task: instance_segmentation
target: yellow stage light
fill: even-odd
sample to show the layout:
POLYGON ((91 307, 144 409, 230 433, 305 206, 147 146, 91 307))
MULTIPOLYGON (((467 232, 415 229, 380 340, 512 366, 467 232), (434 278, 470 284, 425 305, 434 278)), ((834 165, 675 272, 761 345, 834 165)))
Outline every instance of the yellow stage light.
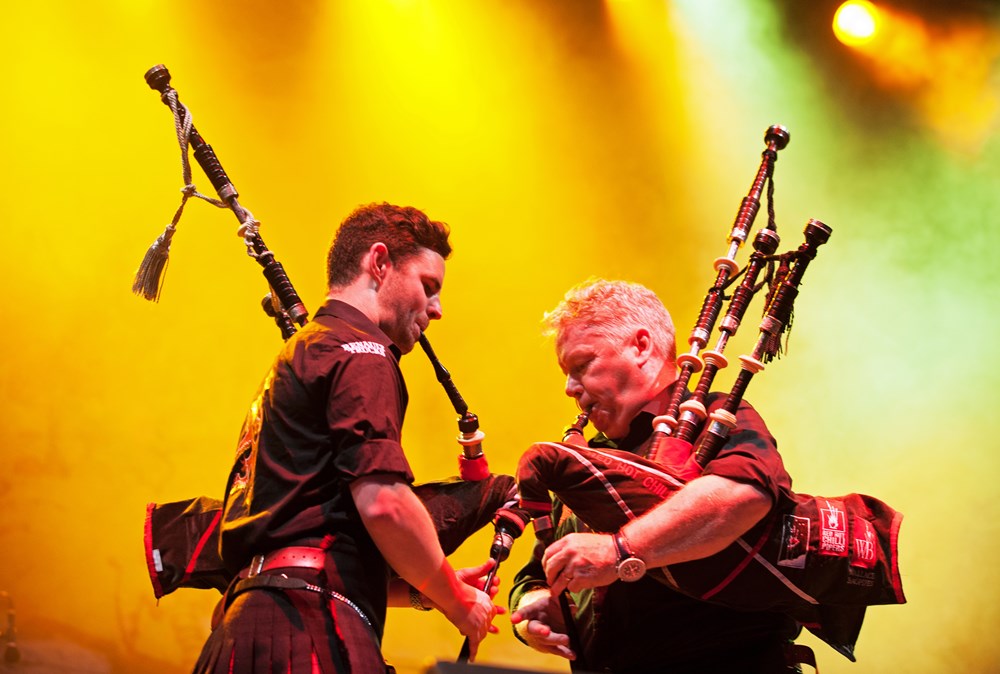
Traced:
POLYGON ((873 4, 864 0, 851 0, 842 4, 836 12, 833 21, 833 29, 836 36, 842 43, 851 46, 857 46, 869 42, 876 34, 879 22, 879 12, 873 4))

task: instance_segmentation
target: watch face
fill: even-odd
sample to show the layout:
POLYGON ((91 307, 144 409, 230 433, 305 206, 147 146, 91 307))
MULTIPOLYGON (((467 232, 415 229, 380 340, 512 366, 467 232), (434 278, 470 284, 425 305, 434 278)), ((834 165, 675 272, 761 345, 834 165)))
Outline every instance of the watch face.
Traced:
POLYGON ((645 564, 641 559, 635 557, 631 557, 620 562, 617 568, 617 573, 620 580, 627 582, 633 582, 640 579, 645 573, 646 569, 645 564))

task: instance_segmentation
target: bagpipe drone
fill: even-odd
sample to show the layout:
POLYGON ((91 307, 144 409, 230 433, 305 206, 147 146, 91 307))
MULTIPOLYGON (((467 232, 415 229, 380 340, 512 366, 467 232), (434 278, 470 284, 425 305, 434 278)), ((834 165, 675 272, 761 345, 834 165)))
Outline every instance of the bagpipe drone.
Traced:
MULTIPOLYGON (((804 242, 796 249, 776 255, 779 244, 773 209, 773 171, 778 152, 788 144, 789 134, 782 126, 771 126, 766 132, 761 164, 729 234, 727 255, 714 261, 716 279, 705 298, 689 340, 690 350, 678 357, 678 380, 665 414, 653 420, 654 430, 643 455, 619 450, 590 448, 584 439, 585 413, 567 430, 562 442, 535 443, 521 458, 516 473, 522 507, 533 515, 536 536, 543 546, 551 542, 555 531, 550 517, 553 495, 594 532, 613 533, 631 520, 658 506, 700 473, 722 449, 737 425, 736 415, 752 377, 780 353, 782 338, 791 321, 793 304, 806 269, 832 230, 819 220, 809 220, 804 230, 804 242), (740 356, 740 370, 728 394, 709 393, 716 373, 728 364, 723 350, 738 328, 753 297, 766 283, 769 287, 753 353, 740 356), (749 236, 766 182, 768 189, 768 223, 755 234, 752 253, 742 273, 734 259, 749 236), (714 348, 702 353, 718 323, 719 336, 714 348), (691 376, 701 371, 696 387, 689 391, 691 376), (743 277, 728 299, 726 290, 743 277), (724 317, 718 321, 726 300, 730 300, 724 317)), ((791 493, 765 519, 725 549, 709 557, 653 570, 652 577, 691 597, 744 610, 784 612, 852 661, 856 642, 868 605, 905 603, 898 566, 897 538, 902 515, 874 497, 857 493, 829 498, 791 493)))
MULTIPOLYGON (((171 75, 163 65, 157 65, 145 73, 146 84, 160 93, 161 100, 173 113, 183 170, 182 202, 161 236, 149 248, 136 274, 132 292, 156 302, 161 290, 171 242, 187 201, 193 196, 233 211, 240 223, 238 233, 243 239, 249 255, 261 265, 270 290, 261 303, 266 314, 273 318, 286 341, 308 322, 308 313, 283 268, 261 238, 258 221, 238 200, 239 195, 214 151, 194 127, 191 114, 170 85, 171 75), (206 174, 219 198, 204 196, 193 186, 189 150, 206 174)), ((492 521, 496 530, 489 554, 495 563, 486 580, 487 588, 500 563, 507 558, 514 540, 521 534, 530 517, 516 506, 516 486, 513 476, 491 473, 481 445, 485 434, 480 430, 478 417, 470 411, 447 370, 442 366, 425 335, 418 340, 459 417, 459 477, 415 485, 414 491, 429 511, 445 554, 450 555, 471 535, 492 521)), ((157 599, 180 588, 213 588, 224 592, 233 579, 219 556, 219 529, 223 505, 220 499, 203 496, 170 503, 148 503, 145 523, 144 542, 150 579, 157 599)), ((459 659, 468 659, 469 644, 467 639, 459 659)))

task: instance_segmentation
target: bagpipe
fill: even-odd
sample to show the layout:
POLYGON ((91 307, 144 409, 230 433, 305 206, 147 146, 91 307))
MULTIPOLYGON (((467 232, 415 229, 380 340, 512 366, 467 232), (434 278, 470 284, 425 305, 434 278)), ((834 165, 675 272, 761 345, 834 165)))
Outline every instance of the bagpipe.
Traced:
MULTIPOLYGON (((653 432, 641 453, 588 447, 583 437, 586 413, 567 429, 562 442, 535 443, 520 459, 516 474, 522 507, 532 514, 536 536, 543 546, 551 542, 555 531, 550 517, 553 495, 594 532, 610 533, 656 507, 701 474, 740 426, 738 416, 748 384, 781 350, 782 337, 791 323, 793 304, 806 269, 832 230, 819 220, 809 220, 804 230, 804 242, 796 249, 776 255, 779 243, 773 208, 773 171, 778 152, 788 144, 789 134, 782 126, 768 128, 761 163, 747 196, 743 199, 728 239, 728 254, 713 261, 717 278, 707 293, 688 342, 691 350, 677 357, 678 378, 664 414, 653 419, 653 432), (740 356, 740 370, 728 394, 710 392, 715 375, 728 364, 723 350, 738 328, 753 297, 768 285, 758 339, 751 353, 740 356), (751 231, 767 183, 768 223, 757 231, 747 265, 741 272, 735 258, 751 231), (718 337, 713 349, 704 351, 718 322, 718 337), (701 372, 696 385, 691 386, 692 375, 701 372), (727 298, 726 291, 740 281, 727 298), (726 314, 718 320, 728 299, 726 314)), ((780 499, 770 514, 727 548, 709 557, 653 570, 652 577, 689 596, 743 610, 784 612, 851 660, 867 605, 905 603, 898 566, 897 540, 902 515, 878 499, 863 494, 823 497, 788 492, 780 499)))
MULTIPOLYGON (((187 201, 194 196, 232 211, 240 222, 238 233, 243 239, 249 255, 261 265, 270 290, 262 301, 262 307, 280 329, 283 339, 290 339, 308 320, 308 313, 282 266, 261 239, 259 222, 238 200, 239 195, 214 151, 195 128, 190 113, 171 84, 170 72, 159 64, 145 73, 147 85, 160 93, 161 100, 173 113, 183 170, 182 202, 164 232, 150 247, 138 269, 132 291, 148 300, 157 301, 162 287, 171 243, 187 201), (193 184, 189 153, 194 156, 219 196, 218 200, 200 193, 193 184)), ((495 531, 489 554, 495 563, 486 581, 488 586, 500 563, 507 558, 514 540, 522 533, 529 517, 516 507, 516 486, 513 476, 491 473, 482 448, 483 435, 478 418, 470 409, 424 335, 418 340, 459 417, 459 476, 414 486, 414 491, 432 517, 443 552, 449 556, 469 537, 492 521, 495 531)), ((149 576, 157 599, 180 588, 216 589, 224 592, 234 577, 226 568, 219 554, 219 530, 223 508, 222 501, 207 495, 169 503, 151 503, 147 506, 144 540, 149 576)), ((468 640, 460 657, 468 658, 468 640)))

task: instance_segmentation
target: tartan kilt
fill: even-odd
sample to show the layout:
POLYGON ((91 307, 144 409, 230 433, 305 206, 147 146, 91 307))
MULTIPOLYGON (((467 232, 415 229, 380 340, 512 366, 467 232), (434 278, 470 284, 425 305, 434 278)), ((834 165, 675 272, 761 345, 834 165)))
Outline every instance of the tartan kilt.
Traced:
MULTIPOLYGON (((313 591, 297 589, 253 589, 234 594, 235 580, 221 600, 222 617, 208 638, 193 669, 194 674, 333 674, 337 673, 366 674, 385 674, 387 670, 375 632, 356 611, 346 604, 313 591)), ((310 583, 323 584, 323 573, 316 570, 295 568, 274 571, 305 578, 310 583)))

